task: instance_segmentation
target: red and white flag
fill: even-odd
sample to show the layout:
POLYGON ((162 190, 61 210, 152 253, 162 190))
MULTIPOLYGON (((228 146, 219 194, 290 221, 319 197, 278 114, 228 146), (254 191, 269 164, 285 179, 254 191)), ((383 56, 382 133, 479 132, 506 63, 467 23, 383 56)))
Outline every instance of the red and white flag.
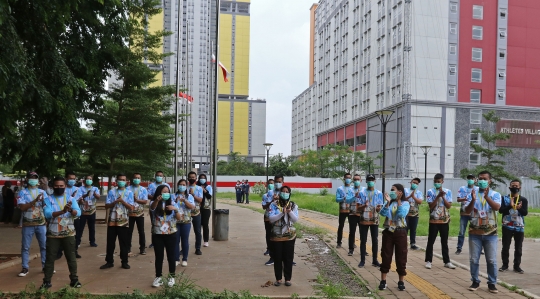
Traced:
MULTIPOLYGON (((219 67, 221 68, 225 83, 226 82, 230 81, 228 79, 229 75, 230 75, 228 71, 225 67, 220 61, 219 63, 219 67)), ((215 55, 213 53, 212 55, 212 62, 215 63, 216 61, 215 55)))
MULTIPOLYGON (((188 94, 181 92, 178 94, 178 98, 184 99, 188 101, 188 103, 192 103, 194 99, 193 98, 193 97, 188 94)), ((176 97, 176 94, 173 94, 174 97, 176 97)))

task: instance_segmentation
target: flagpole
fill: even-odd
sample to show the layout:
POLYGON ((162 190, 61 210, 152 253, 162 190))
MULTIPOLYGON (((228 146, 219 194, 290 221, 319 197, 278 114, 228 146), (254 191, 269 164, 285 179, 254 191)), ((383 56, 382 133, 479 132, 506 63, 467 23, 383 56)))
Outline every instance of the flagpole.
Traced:
MULTIPOLYGON (((178 175, 178 148, 179 142, 178 143, 179 110, 179 74, 180 74, 179 70, 180 48, 180 31, 181 25, 180 27, 181 17, 180 19, 181 13, 180 2, 178 2, 178 7, 177 36, 177 46, 176 59, 177 57, 176 66, 176 83, 175 106, 175 145, 174 168, 174 186, 176 186, 177 179, 178 175)), ((172 187, 175 188, 177 187, 172 187)))
POLYGON ((217 161, 218 159, 217 142, 218 103, 219 95, 218 86, 219 72, 218 74, 219 66, 219 34, 220 0, 216 0, 216 33, 215 54, 214 77, 214 105, 212 120, 213 126, 213 132, 212 165, 212 186, 214 198, 212 201, 212 207, 213 221, 215 217, 213 212, 216 208, 217 192, 216 186, 217 176, 217 161))

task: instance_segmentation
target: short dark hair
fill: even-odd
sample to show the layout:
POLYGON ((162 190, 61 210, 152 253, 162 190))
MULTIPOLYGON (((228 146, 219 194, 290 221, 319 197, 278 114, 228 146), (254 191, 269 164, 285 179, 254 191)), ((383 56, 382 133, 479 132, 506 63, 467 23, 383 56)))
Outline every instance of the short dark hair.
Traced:
POLYGON ((416 177, 411 180, 413 181, 418 181, 416 182, 421 183, 421 179, 416 177))
POLYGON ((192 171, 188 173, 187 177, 189 178, 189 176, 193 174, 194 175, 197 177, 197 174, 193 171, 192 171))
POLYGON ((269 183, 270 181, 274 182, 274 179, 270 178, 268 180, 269 183))
POLYGON ((444 175, 440 173, 438 173, 434 176, 434 180, 440 179, 444 179, 444 175))
POLYGON ((490 172, 486 170, 482 171, 477 175, 479 176, 484 174, 488 174, 490 180, 492 177, 492 176, 490 172))
POLYGON ((351 174, 349 173, 345 173, 344 175, 344 179, 346 176, 351 176, 351 174))
POLYGON ((118 173, 116 176, 117 179, 122 176, 126 177, 127 180, 127 176, 123 173, 118 173))
POLYGON ((140 173, 136 172, 135 172, 131 175, 134 177, 136 175, 142 175, 140 173))
POLYGON ((284 180, 284 176, 280 174, 274 176, 274 180, 276 180, 280 178, 284 180))
POLYGON ((87 175, 84 177, 85 179, 89 177, 93 179, 93 176, 91 175, 87 175))
POLYGON ((517 179, 514 179, 510 181, 510 185, 511 184, 515 182, 519 183, 521 187, 522 183, 521 180, 517 179))
POLYGON ((64 177, 58 176, 60 177, 55 177, 53 180, 53 185, 54 183, 54 182, 61 181, 65 183, 66 183, 66 179, 64 177))
POLYGON ((67 172, 66 173, 66 177, 71 175, 76 176, 76 175, 73 171, 69 171, 67 172))
POLYGON ((163 171, 159 170, 155 172, 155 176, 156 175, 159 173, 163 174, 163 171))
POLYGON ((361 178, 361 175, 357 173, 353 175, 353 178, 358 176, 359 177, 361 178))

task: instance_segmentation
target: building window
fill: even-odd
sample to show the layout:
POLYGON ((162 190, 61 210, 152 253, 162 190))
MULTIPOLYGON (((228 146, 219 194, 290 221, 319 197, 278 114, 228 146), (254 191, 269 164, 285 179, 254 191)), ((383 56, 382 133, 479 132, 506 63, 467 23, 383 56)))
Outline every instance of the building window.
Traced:
POLYGON ((457 23, 450 23, 450 33, 453 34, 457 34, 457 23))
POLYGON ((458 11, 458 3, 452 2, 450 2, 450 9, 451 13, 457 13, 458 11))
POLYGON ((473 5, 473 19, 483 20, 483 6, 475 5, 473 5))
POLYGON ((478 109, 471 109, 470 112, 470 123, 473 124, 481 124, 482 120, 482 110, 478 109))
POLYGON ((472 38, 476 40, 482 40, 483 38, 483 27, 481 26, 473 26, 472 31, 472 38))
POLYGON ((506 19, 507 15, 507 9, 505 8, 501 8, 500 11, 500 18, 502 19, 506 19))
POLYGON ((448 93, 450 97, 455 97, 456 93, 456 86, 452 85, 450 85, 448 89, 448 93))
POLYGON ((479 144, 480 144, 480 135, 479 133, 475 133, 476 129, 472 129, 471 131, 470 129, 470 143, 479 144))
POLYGON ((453 76, 456 75, 457 70, 457 66, 455 65, 450 65, 449 68, 449 74, 453 76))
POLYGON ((481 103, 481 90, 475 89, 471 89, 470 94, 470 102, 473 103, 481 103))
POLYGON ((479 165, 480 163, 480 155, 476 153, 470 153, 470 162, 468 162, 472 165, 479 165))
POLYGON ((482 62, 482 48, 473 48, 472 51, 472 61, 478 62, 482 62))
POLYGON ((366 135, 360 135, 362 136, 357 136, 356 139, 357 139, 356 142, 357 140, 356 144, 359 145, 366 144, 366 135))
POLYGON ((452 55, 456 55, 457 53, 457 45, 455 44, 450 44, 449 47, 449 54, 452 55))
POLYGON ((482 70, 480 69, 473 68, 472 71, 471 82, 480 83, 482 82, 482 70))
POLYGON ((500 39, 506 39, 507 33, 506 29, 499 29, 499 35, 500 39))

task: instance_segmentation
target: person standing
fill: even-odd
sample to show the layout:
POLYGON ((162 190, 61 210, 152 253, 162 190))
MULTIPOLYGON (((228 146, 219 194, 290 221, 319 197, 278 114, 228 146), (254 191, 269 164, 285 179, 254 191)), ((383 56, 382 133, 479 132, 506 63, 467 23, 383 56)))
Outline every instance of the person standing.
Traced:
POLYGON ((269 219, 270 207, 273 202, 277 202, 279 199, 280 188, 282 187, 285 178, 281 175, 275 175, 273 180, 270 181, 274 184, 268 184, 268 191, 266 197, 265 204, 262 206, 265 210, 265 228, 267 244, 267 252, 265 252, 265 255, 269 255, 269 260, 265 264, 266 266, 270 266, 274 265, 274 261, 273 254, 274 249, 272 248, 273 242, 271 242, 272 230, 272 225, 269 219))
POLYGON ((360 199, 360 194, 365 188, 361 186, 361 177, 358 173, 353 176, 353 187, 352 191, 354 195, 352 202, 349 207, 349 215, 348 219, 349 225, 349 238, 348 236, 349 244, 349 249, 348 256, 352 256, 354 254, 355 242, 356 229, 359 225, 360 219, 360 214, 357 208, 357 203, 360 199))
POLYGON ((129 219, 128 214, 134 207, 133 193, 126 188, 127 176, 124 174, 118 174, 116 178, 117 188, 110 190, 108 194, 105 207, 109 210, 109 214, 107 232, 106 263, 99 268, 102 269, 106 269, 114 267, 114 252, 117 238, 118 239, 120 248, 120 256, 122 264, 122 268, 126 269, 130 269, 128 262, 129 240, 129 219))
POLYGON ((134 229, 136 224, 139 238, 139 253, 142 255, 146 255, 145 235, 144 226, 144 209, 146 204, 148 204, 148 194, 146 188, 140 186, 141 178, 142 178, 140 173, 134 173, 132 177, 132 185, 129 186, 129 189, 133 195, 134 201, 134 209, 129 212, 129 247, 128 254, 131 253, 132 239, 134 229))
POLYGON ((373 174, 368 174, 366 177, 367 185, 368 187, 358 194, 360 197, 357 208, 362 214, 360 221, 360 234, 361 244, 360 248, 361 254, 361 260, 358 266, 361 268, 365 266, 365 258, 367 254, 366 249, 368 230, 371 234, 372 246, 372 254, 373 260, 372 265, 376 267, 380 267, 380 264, 377 259, 378 249, 378 238, 379 214, 383 204, 383 193, 375 188, 376 179, 373 174))
POLYGON ((88 174, 85 178, 85 185, 80 187, 79 194, 81 195, 78 204, 82 211, 81 213, 79 227, 77 227, 77 233, 76 238, 77 246, 80 246, 83 233, 86 224, 88 224, 89 242, 91 247, 96 247, 98 246, 95 241, 96 208, 97 201, 100 197, 99 189, 91 184, 93 184, 92 176, 88 174))
MULTIPOLYGON (((70 196, 76 201, 78 202, 81 196, 79 191, 79 187, 76 186, 77 178, 75 173, 70 171, 71 172, 67 172, 66 177, 67 185, 65 188, 65 192, 70 196)), ((76 230, 80 230, 80 217, 79 219, 78 217, 74 219, 74 227, 75 225, 76 230)), ((79 245, 77 245, 76 248, 76 253, 75 251, 76 258, 81 258, 81 257, 78 253, 78 249, 79 245)), ((60 246, 60 249, 57 254, 60 256, 62 255, 62 251, 60 246)))
POLYGON ((491 173, 487 171, 483 171, 478 174, 478 193, 474 188, 471 192, 467 206, 465 211, 471 215, 469 227, 469 245, 470 269, 472 284, 469 288, 470 292, 478 289, 480 285, 479 275, 479 262, 482 249, 484 250, 487 265, 488 283, 488 288, 491 293, 499 293, 496 287, 497 279, 497 247, 498 243, 497 226, 497 216, 496 212, 500 209, 501 203, 501 195, 497 192, 490 189, 491 181, 491 173))
POLYGON ((240 180, 238 180, 236 186, 235 185, 236 199, 237 203, 241 203, 242 199, 242 184, 240 180))
POLYGON ((279 200, 271 203, 269 215, 269 219, 272 226, 272 235, 271 239, 274 257, 275 261, 274 266, 274 272, 276 280, 274 286, 280 286, 282 282, 282 277, 285 276, 285 286, 291 286, 292 272, 294 255, 294 251, 296 235, 294 224, 298 219, 298 208, 296 204, 290 201, 291 189, 287 186, 280 187, 279 200))
POLYGON ((250 185, 248 180, 245 180, 244 188, 243 191, 245 200, 245 204, 249 204, 250 185))
POLYGON ((154 195, 154 199, 151 204, 150 208, 153 212, 152 241, 154 245, 155 259, 155 266, 156 276, 152 285, 154 288, 163 285, 162 275, 162 271, 164 256, 164 251, 166 251, 169 270, 168 284, 169 288, 175 285, 175 277, 176 265, 174 256, 175 254, 177 223, 180 218, 179 209, 171 195, 169 187, 160 184, 155 191, 154 195))
POLYGON ((213 191, 211 185, 207 182, 207 178, 205 174, 199 174, 197 185, 201 187, 203 192, 203 200, 201 204, 201 225, 203 233, 203 242, 204 240, 203 246, 208 248, 209 244, 209 225, 211 213, 212 203, 212 199, 213 191))
POLYGON ((268 215, 268 210, 270 205, 273 200, 274 183, 274 179, 268 179, 267 184, 267 193, 263 194, 262 198, 262 202, 261 204, 264 211, 263 219, 263 223, 265 228, 265 232, 266 246, 267 244, 266 251, 262 254, 266 256, 270 255, 271 257, 270 250, 270 246, 269 248, 270 243, 269 239, 271 226, 269 222, 268 215))
POLYGON ((46 245, 47 249, 43 283, 40 289, 47 289, 52 287, 51 281, 54 271, 55 255, 60 248, 65 254, 70 274, 70 287, 79 288, 82 286, 77 275, 76 240, 75 241, 76 230, 74 224, 74 218, 81 216, 81 211, 75 198, 70 193, 66 193, 66 182, 64 178, 58 177, 53 180, 53 195, 49 196, 45 202, 45 216, 49 223, 47 231, 47 238, 46 245))
MULTIPOLYGON (((163 185, 164 185, 168 186, 170 190, 171 189, 169 184, 165 182, 164 181, 165 177, 163 171, 159 170, 155 172, 155 181, 149 184, 148 189, 147 187, 148 198, 151 202, 153 199, 154 193, 158 186, 163 185)), ((153 218, 152 212, 150 209, 149 213, 151 218, 153 218)), ((153 244, 149 244, 149 248, 153 248, 153 244)))
POLYGON ((467 204, 469 200, 468 197, 471 193, 474 188, 478 193, 478 187, 475 186, 475 177, 472 173, 466 176, 467 180, 467 186, 461 186, 459 190, 457 201, 461 203, 460 214, 460 228, 458 238, 457 249, 455 253, 457 255, 461 254, 464 242, 466 229, 468 224, 470 220, 470 213, 466 213, 465 210, 467 204))
POLYGON ((338 221, 337 240, 337 244, 336 248, 341 248, 342 244, 343 229, 345 222, 349 217, 350 213, 350 204, 354 201, 355 197, 351 186, 352 180, 350 173, 345 173, 343 179, 344 185, 337 188, 336 194, 336 201, 339 205, 339 216, 338 221))
POLYGON ((422 181, 418 178, 413 178, 410 183, 412 184, 410 188, 405 188, 405 198, 409 203, 409 212, 407 216, 407 228, 408 234, 410 231, 410 247, 412 250, 416 250, 420 249, 416 246, 416 232, 418 224, 419 218, 419 206, 423 201, 423 196, 422 191, 418 190, 418 186, 422 181))
POLYGON ((187 182, 184 178, 178 181, 177 190, 175 197, 176 204, 178 205, 180 217, 176 224, 177 228, 175 248, 176 266, 180 263, 180 252, 182 255, 182 261, 181 263, 182 267, 187 267, 188 256, 189 252, 189 236, 190 234, 192 217, 191 216, 191 210, 195 208, 195 204, 193 196, 187 192, 187 182))
POLYGON ((2 221, 6 224, 10 223, 12 221, 15 205, 15 194, 13 190, 11 188, 11 182, 7 181, 5 184, 2 188, 2 194, 4 206, 4 211, 2 219, 2 221))
POLYGON ((27 175, 28 181, 28 186, 19 192, 17 202, 18 206, 21 211, 22 227, 22 240, 21 253, 22 269, 18 276, 21 277, 25 277, 29 272, 29 252, 31 245, 33 236, 35 235, 38 241, 40 249, 42 268, 43 270, 45 268, 46 256, 46 234, 47 230, 46 225, 46 220, 44 212, 44 201, 48 196, 44 190, 38 189, 38 181, 39 177, 36 172, 31 172, 27 175))
POLYGON ((193 196, 194 200, 195 207, 191 211, 192 218, 193 228, 195 235, 195 250, 196 248, 195 255, 202 255, 202 251, 200 250, 202 241, 201 226, 201 218, 200 207, 203 200, 203 191, 202 187, 197 185, 197 174, 193 171, 188 174, 189 189, 188 193, 193 196))
POLYGON ((387 289, 386 278, 391 267, 393 252, 396 253, 395 259, 396 269, 399 276, 398 289, 401 291, 405 290, 404 279, 406 275, 407 253, 407 220, 411 204, 405 196, 405 188, 400 184, 394 184, 388 194, 385 194, 386 203, 380 214, 385 217, 384 228, 382 235, 382 247, 381 251, 382 263, 380 267, 381 275, 379 290, 387 289))
POLYGON ((528 200, 524 197, 520 195, 521 183, 519 180, 512 180, 509 187, 510 191, 510 194, 505 196, 502 202, 498 213, 502 214, 502 245, 503 245, 501 253, 503 264, 499 271, 504 272, 508 270, 509 260, 509 250, 513 237, 514 241, 514 253, 513 270, 521 275, 525 272, 520 268, 522 253, 522 246, 524 238, 524 231, 525 223, 524 218, 528 213, 528 200))

